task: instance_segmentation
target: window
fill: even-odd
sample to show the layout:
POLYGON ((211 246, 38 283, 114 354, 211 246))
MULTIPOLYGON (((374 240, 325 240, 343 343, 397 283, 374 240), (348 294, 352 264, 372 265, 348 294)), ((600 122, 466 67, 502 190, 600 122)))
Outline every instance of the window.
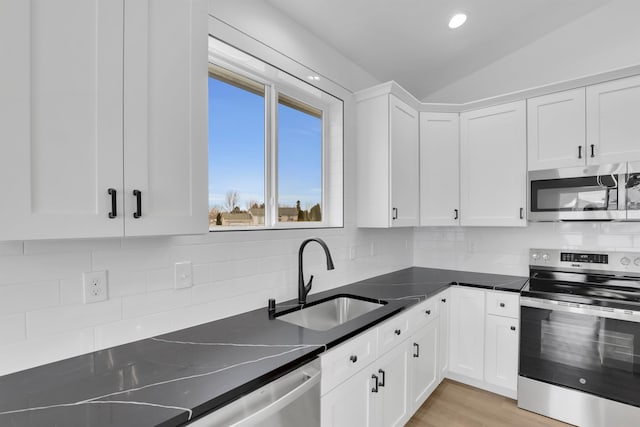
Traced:
POLYGON ((209 92, 209 230, 317 227, 342 226, 342 101, 301 80, 230 47, 214 39, 210 39, 209 92))

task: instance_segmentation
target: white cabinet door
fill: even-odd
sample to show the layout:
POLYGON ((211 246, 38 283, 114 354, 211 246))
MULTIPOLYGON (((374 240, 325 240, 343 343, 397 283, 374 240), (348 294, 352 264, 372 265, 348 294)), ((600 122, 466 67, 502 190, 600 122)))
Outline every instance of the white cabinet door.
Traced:
POLYGON ((383 427, 389 427, 402 426, 408 419, 410 415, 409 410, 409 405, 407 381, 408 375, 408 355, 406 343, 381 358, 373 365, 377 368, 374 373, 379 379, 379 392, 373 396, 373 404, 375 413, 376 425, 383 427))
POLYGON ((445 226, 458 225, 459 221, 459 113, 431 113, 421 112, 420 118, 420 226, 445 226))
POLYGON ((439 383, 438 379, 439 377, 438 360, 440 343, 439 342, 439 325, 437 321, 429 323, 417 332, 409 342, 411 346, 409 355, 409 395, 410 399, 409 410, 412 415, 424 402, 435 389, 439 383))
POLYGON ((449 371, 457 373, 478 380, 484 380, 484 345, 485 323, 485 294, 483 290, 461 287, 453 287, 449 289, 451 302, 450 311, 450 358, 449 371))
POLYGON ((207 170, 207 80, 208 76, 207 53, 207 0, 126 0, 125 5, 124 83, 125 207, 125 235, 133 235, 205 233, 208 229, 207 170), (137 199, 133 193, 135 189, 141 193, 141 217, 134 218, 137 208, 137 199))
POLYGON ((367 368, 352 377, 321 398, 321 423, 322 427, 371 427, 375 425, 375 420, 372 407, 375 385, 375 379, 372 378, 372 368, 367 368))
POLYGON ((111 199, 107 189, 116 189, 118 216, 122 210, 122 54, 123 32, 122 24, 123 0, 54 0, 47 1, 3 0, 0 5, 0 29, 2 64, 0 72, 0 114, 2 121, 0 128, 0 194, 2 198, 0 213, 0 240, 118 236, 123 234, 122 218, 109 218, 111 199))
POLYGON ((389 101, 390 114, 389 118, 390 124, 389 130, 390 138, 391 166, 391 226, 417 226, 419 222, 419 139, 419 117, 417 111, 391 94, 389 101))
POLYGON ((439 306, 439 324, 438 367, 439 367, 438 380, 442 382, 449 368, 449 345, 450 327, 449 323, 451 303, 448 290, 437 295, 439 306))
POLYGON ((585 88, 576 89, 528 99, 527 102, 528 170, 537 170, 586 165, 587 155, 585 144, 586 133, 585 122, 585 88))
POLYGON ((461 226, 526 226, 525 212, 526 204, 526 125, 525 100, 464 113, 460 117, 461 129, 461 226))
POLYGON ((492 384, 513 390, 517 390, 518 364, 519 332, 519 324, 518 319, 491 315, 487 315, 486 334, 485 365, 485 381, 492 384))
POLYGON ((588 164, 604 164, 640 160, 640 76, 634 76, 587 87, 587 158, 588 164))

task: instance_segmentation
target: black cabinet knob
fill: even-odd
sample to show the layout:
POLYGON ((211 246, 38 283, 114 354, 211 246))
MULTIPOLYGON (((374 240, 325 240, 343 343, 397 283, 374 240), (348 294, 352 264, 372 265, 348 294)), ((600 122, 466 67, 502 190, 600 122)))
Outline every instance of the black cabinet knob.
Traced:
POLYGON ((400 329, 396 329, 394 332, 395 334, 399 336, 401 334, 401 330, 400 329))
POLYGON ((424 312, 428 315, 432 314, 431 313, 431 310, 427 310, 424 312))
POLYGON ((351 355, 350 358, 350 360, 352 363, 356 363, 358 359, 357 356, 358 355, 351 355))
POLYGON ((510 328, 513 332, 514 330, 515 332, 516 328, 515 326, 511 326, 510 328))
POLYGON ((446 301, 446 298, 444 298, 440 300, 444 303, 446 303, 447 299, 446 301))
POLYGON ((498 305, 502 308, 506 307, 505 306, 505 303, 502 302, 498 305))

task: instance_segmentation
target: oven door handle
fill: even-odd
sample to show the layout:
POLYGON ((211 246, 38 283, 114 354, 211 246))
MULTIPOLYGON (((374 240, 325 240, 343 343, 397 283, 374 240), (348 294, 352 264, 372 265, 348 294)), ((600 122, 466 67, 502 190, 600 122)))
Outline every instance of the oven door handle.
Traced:
POLYGON ((578 314, 582 314, 617 320, 640 323, 640 311, 636 311, 607 308, 596 306, 570 303, 559 301, 527 297, 520 296, 520 306, 556 311, 578 314))

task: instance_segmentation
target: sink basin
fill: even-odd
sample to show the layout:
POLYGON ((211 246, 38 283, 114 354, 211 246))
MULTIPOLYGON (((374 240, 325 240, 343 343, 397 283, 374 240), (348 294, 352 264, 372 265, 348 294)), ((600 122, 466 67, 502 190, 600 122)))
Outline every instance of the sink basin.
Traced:
POLYGON ((383 303, 368 301, 348 296, 341 296, 305 307, 302 309, 276 317, 280 320, 300 326, 309 329, 321 331, 328 330, 347 322, 372 311, 384 305, 383 303))

